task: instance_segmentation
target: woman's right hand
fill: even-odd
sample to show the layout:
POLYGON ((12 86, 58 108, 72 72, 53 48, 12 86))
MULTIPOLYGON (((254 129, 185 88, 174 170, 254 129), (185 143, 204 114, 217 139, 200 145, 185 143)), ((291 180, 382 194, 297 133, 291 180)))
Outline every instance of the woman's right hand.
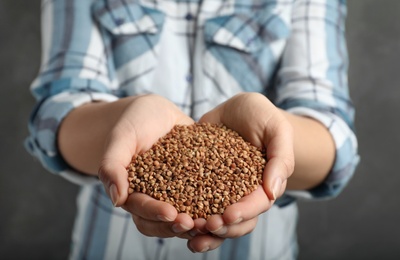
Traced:
POLYGON ((64 120, 59 130, 59 144, 60 150, 67 162, 79 171, 98 176, 115 206, 121 206, 132 214, 135 223, 139 231, 147 236, 168 237, 177 236, 186 237, 185 233, 196 225, 188 214, 179 214, 173 206, 167 203, 156 200, 147 195, 140 193, 134 193, 128 196, 128 174, 126 169, 134 155, 148 150, 158 139, 166 134, 177 124, 183 125, 194 124, 193 120, 182 112, 173 103, 158 95, 145 95, 125 98, 111 103, 92 103, 84 105, 72 111, 64 120))
POLYGON ((129 186, 126 168, 134 155, 147 151, 161 137, 168 133, 176 124, 183 125, 192 124, 193 120, 180 111, 174 104, 161 96, 153 95, 148 95, 131 98, 108 135, 106 141, 104 153, 101 159, 98 174, 115 206, 121 206, 126 210, 131 213, 134 221, 139 231, 146 236, 171 237, 179 235, 193 228, 194 223, 188 214, 178 214, 175 208, 170 204, 156 200, 147 195, 140 193, 134 193, 128 196, 128 190, 129 186))

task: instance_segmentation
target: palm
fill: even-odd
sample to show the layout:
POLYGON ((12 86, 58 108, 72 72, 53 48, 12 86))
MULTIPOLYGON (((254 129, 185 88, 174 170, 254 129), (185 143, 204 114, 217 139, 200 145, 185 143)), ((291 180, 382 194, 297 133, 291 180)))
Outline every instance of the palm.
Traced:
POLYGON ((272 179, 272 175, 285 174, 284 178, 281 178, 285 185, 287 179, 292 172, 294 162, 293 153, 293 139, 291 126, 285 119, 278 109, 265 97, 259 94, 251 93, 237 95, 203 116, 201 121, 225 124, 228 127, 236 131, 246 140, 259 147, 264 147, 267 151, 267 157, 268 161, 264 175, 264 188, 269 198, 274 200, 276 195, 281 195, 284 189, 274 195, 271 189, 274 183, 271 183, 272 179))
POLYGON ((111 182, 116 183, 120 197, 117 204, 120 205, 126 202, 128 186, 126 168, 134 155, 148 150, 157 140, 168 132, 177 124, 190 124, 194 121, 185 115, 171 102, 159 96, 153 95, 147 95, 145 96, 135 97, 127 99, 125 108, 110 132, 106 145, 99 173, 100 178, 106 186, 111 182))

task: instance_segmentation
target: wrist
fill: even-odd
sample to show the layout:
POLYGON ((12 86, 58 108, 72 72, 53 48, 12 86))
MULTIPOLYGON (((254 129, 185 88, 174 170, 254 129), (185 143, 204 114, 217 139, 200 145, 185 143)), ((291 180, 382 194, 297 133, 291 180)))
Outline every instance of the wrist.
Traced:
POLYGON ((301 190, 309 189, 314 187, 321 183, 327 176, 333 165, 335 157, 335 144, 329 130, 322 124, 318 121, 312 118, 297 115, 281 110, 284 115, 293 127, 294 133, 294 143, 295 169, 293 174, 288 180, 288 189, 301 190))
POLYGON ((100 159, 102 155, 105 140, 111 129, 113 124, 117 119, 122 110, 119 100, 114 102, 98 102, 88 103, 76 108, 69 113, 63 120, 58 131, 57 140, 58 144, 58 148, 65 161, 72 167, 78 171, 91 175, 97 175, 98 168, 100 159))

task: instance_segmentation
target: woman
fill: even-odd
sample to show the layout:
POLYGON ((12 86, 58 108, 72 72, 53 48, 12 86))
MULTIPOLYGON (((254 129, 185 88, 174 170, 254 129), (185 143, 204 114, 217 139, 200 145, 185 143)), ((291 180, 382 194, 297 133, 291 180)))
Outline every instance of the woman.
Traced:
POLYGON ((345 1, 325 0, 190 1, 104 0, 82 1, 55 0, 42 2, 43 56, 41 70, 31 89, 38 101, 30 122, 31 135, 27 141, 30 152, 37 156, 48 170, 83 186, 78 197, 78 211, 73 234, 71 259, 189 259, 295 259, 297 255, 296 230, 297 215, 296 198, 318 199, 334 197, 342 190, 352 176, 358 161, 356 138, 353 129, 353 108, 348 94, 347 77, 347 56, 344 33, 345 1), (267 162, 263 177, 263 186, 228 208, 222 216, 215 215, 208 219, 192 219, 184 213, 178 214, 172 206, 139 193, 128 196, 127 167, 133 155, 145 151, 176 124, 191 124, 195 121, 221 123, 236 131, 248 141, 267 150, 267 162))

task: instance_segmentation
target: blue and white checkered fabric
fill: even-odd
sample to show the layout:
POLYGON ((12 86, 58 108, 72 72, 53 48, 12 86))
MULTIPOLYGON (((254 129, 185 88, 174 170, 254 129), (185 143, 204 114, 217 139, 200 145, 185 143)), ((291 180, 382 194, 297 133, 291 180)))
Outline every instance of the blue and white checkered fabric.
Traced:
POLYGON ((294 198, 322 199, 334 197, 344 188, 353 174, 358 161, 357 144, 353 124, 354 113, 348 91, 347 76, 348 65, 344 26, 346 14, 345 1, 334 0, 92 0, 42 0, 43 53, 40 73, 30 88, 37 101, 29 124, 30 134, 26 142, 28 150, 41 161, 46 169, 83 186, 78 201, 78 213, 74 231, 71 258, 78 259, 240 259, 292 259, 296 257, 297 249, 295 230, 297 210, 294 198), (148 93, 160 94, 172 101, 195 120, 220 103, 242 91, 261 92, 279 107, 296 114, 314 118, 329 129, 336 144, 336 158, 334 166, 328 177, 320 186, 308 191, 288 191, 269 212, 261 215, 255 231, 241 238, 226 241, 222 247, 210 253, 194 255, 187 250, 184 240, 148 238, 139 234, 128 214, 120 209, 113 208, 98 180, 76 172, 67 165, 57 150, 56 135, 59 124, 72 109, 85 103, 100 100, 110 102, 126 96, 148 93))

